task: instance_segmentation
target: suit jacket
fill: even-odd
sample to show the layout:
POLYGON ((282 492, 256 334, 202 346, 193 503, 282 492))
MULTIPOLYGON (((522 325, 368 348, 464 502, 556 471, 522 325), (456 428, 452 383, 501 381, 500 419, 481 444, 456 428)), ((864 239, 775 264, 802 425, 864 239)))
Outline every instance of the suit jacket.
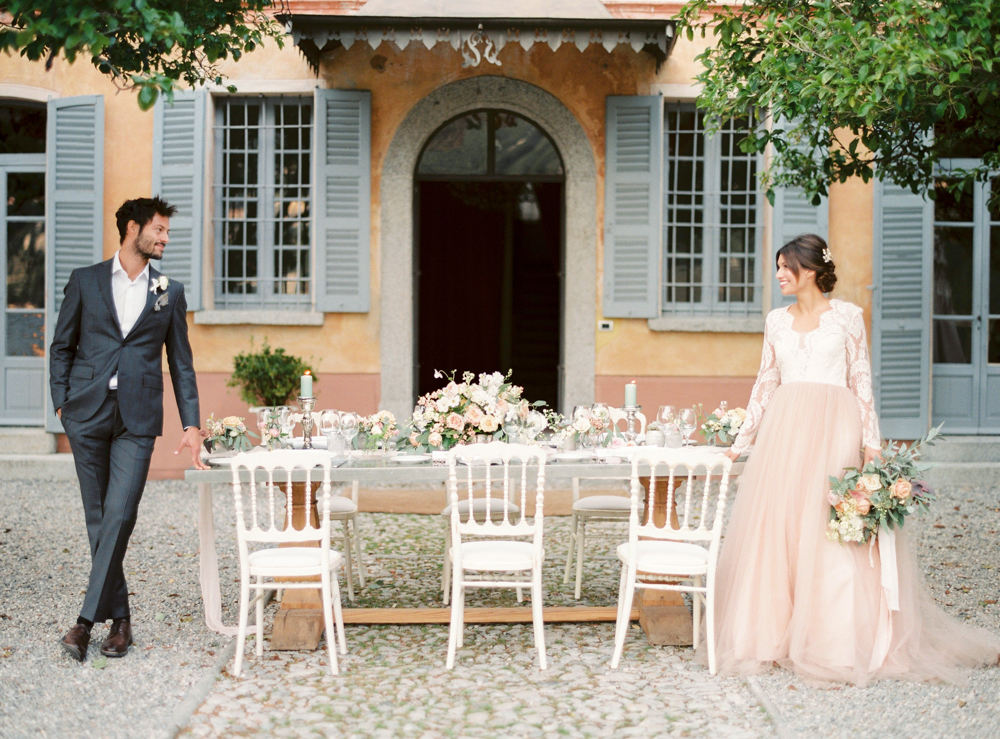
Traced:
MULTIPOLYGON (((72 271, 66 286, 49 353, 50 389, 54 408, 62 410, 62 416, 76 422, 85 422, 94 416, 108 395, 110 378, 117 372, 119 411, 129 432, 141 436, 162 435, 163 407, 162 349, 166 348, 170 374, 183 426, 200 426, 198 393, 191 349, 188 338, 184 286, 172 279, 165 291, 147 291, 146 304, 127 337, 123 336, 114 302, 112 283, 113 258, 104 262, 72 271)), ((150 284, 161 275, 150 265, 150 284)))

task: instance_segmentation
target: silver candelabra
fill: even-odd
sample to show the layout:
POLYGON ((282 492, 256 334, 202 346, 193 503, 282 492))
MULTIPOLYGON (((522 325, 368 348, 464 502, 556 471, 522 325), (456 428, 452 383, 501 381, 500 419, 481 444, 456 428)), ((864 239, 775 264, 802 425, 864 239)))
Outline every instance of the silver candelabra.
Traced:
POLYGON ((624 435, 627 442, 634 442, 639 433, 636 430, 637 414, 642 410, 639 404, 634 406, 624 406, 620 409, 625 412, 627 427, 624 435))
POLYGON ((312 431, 314 426, 314 422, 312 414, 316 401, 315 397, 303 397, 299 396, 297 399, 302 410, 302 416, 301 423, 303 430, 303 449, 313 449, 312 440, 312 431))

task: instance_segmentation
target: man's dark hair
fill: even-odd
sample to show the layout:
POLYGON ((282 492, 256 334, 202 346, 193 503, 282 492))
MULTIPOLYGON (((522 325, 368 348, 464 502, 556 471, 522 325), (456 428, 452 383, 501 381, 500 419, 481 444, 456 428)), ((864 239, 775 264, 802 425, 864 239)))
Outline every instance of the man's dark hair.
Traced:
POLYGON ((120 236, 120 243, 123 243, 127 232, 128 222, 133 221, 139 225, 141 231, 153 218, 157 214, 168 218, 176 214, 177 209, 158 196, 151 198, 139 198, 125 201, 116 213, 117 228, 120 236))

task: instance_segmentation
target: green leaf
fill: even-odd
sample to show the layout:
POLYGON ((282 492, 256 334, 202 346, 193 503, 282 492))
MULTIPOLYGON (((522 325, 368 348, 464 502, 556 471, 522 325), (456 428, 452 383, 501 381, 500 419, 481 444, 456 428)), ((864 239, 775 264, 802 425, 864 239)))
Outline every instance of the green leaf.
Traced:
POLYGON ((94 660, 92 664, 93 668, 98 670, 103 669, 107 666, 108 660, 104 655, 94 660))

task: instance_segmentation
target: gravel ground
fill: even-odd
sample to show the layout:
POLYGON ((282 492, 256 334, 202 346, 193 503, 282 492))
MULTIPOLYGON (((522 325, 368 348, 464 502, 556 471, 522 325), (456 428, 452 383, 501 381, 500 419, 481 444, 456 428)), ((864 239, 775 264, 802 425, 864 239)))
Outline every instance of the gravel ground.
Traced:
MULTIPOLYGON (((455 671, 446 671, 447 626, 348 627, 348 655, 341 659, 341 676, 329 677, 325 653, 267 652, 258 660, 248 641, 244 676, 233 680, 225 669, 182 736, 629 736, 775 736, 785 736, 992 737, 1000 735, 1000 669, 977 671, 963 687, 881 681, 866 688, 811 686, 780 670, 755 679, 779 717, 774 725, 743 680, 711 678, 687 649, 649 646, 634 628, 619 672, 608 671, 613 629, 612 624, 564 624, 546 626, 548 671, 538 671, 529 625, 469 625, 455 671)), ((0 482, 0 556, 5 564, 0 599, 0 737, 146 737, 162 735, 186 693, 212 666, 229 641, 204 628, 197 571, 196 493, 180 481, 148 484, 127 561, 137 645, 126 659, 102 661, 96 647, 104 633, 98 626, 88 660, 81 666, 64 657, 56 642, 76 618, 90 562, 78 489, 73 483, 0 482)), ((933 513, 914 526, 929 584, 949 612, 1000 633, 997 534, 1000 491, 960 488, 943 490, 933 513)), ((438 606, 444 523, 439 516, 360 514, 370 581, 357 606, 438 606)), ((582 604, 609 604, 617 593, 617 566, 611 555, 617 535, 589 537, 582 604)), ((219 488, 215 502, 225 622, 235 624, 236 566, 231 498, 219 488)), ((545 605, 573 605, 572 585, 561 585, 569 518, 546 519, 545 605)), ((469 605, 513 605, 513 594, 470 594, 469 605)))

